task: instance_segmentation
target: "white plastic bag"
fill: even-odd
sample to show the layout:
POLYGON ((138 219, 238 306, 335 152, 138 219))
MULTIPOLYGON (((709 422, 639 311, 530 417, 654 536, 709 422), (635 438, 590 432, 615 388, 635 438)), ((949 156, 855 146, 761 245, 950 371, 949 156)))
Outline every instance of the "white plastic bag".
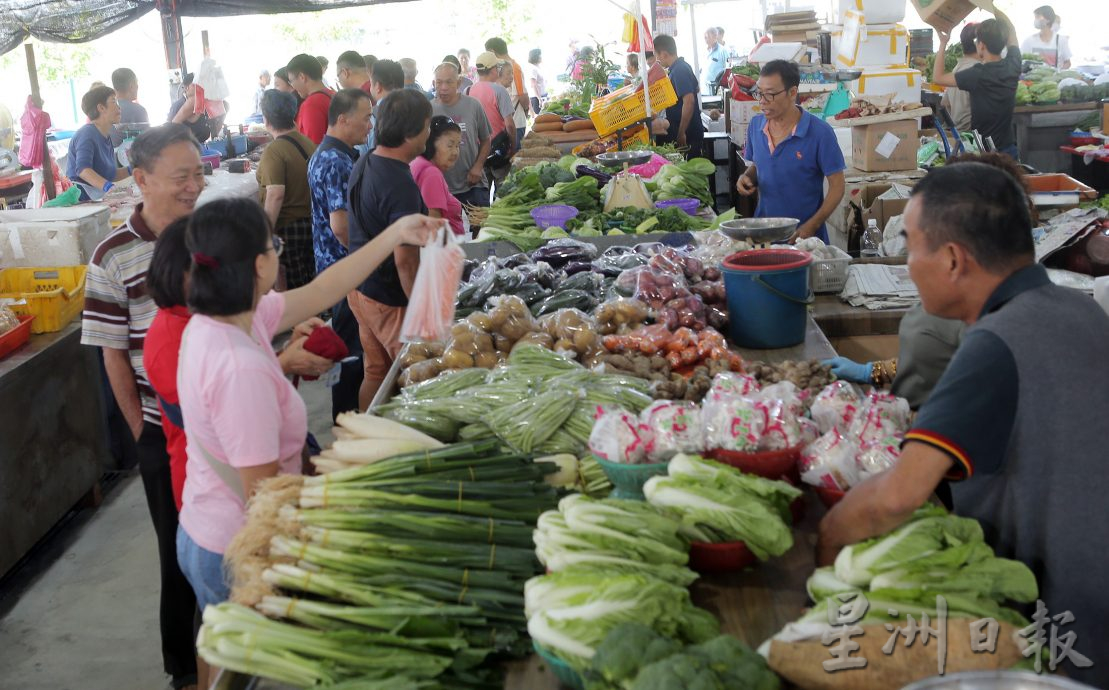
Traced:
POLYGON ((455 239, 449 225, 445 221, 435 239, 420 250, 420 264, 403 322, 400 338, 401 342, 436 342, 446 340, 454 320, 455 304, 464 267, 465 253, 455 239))

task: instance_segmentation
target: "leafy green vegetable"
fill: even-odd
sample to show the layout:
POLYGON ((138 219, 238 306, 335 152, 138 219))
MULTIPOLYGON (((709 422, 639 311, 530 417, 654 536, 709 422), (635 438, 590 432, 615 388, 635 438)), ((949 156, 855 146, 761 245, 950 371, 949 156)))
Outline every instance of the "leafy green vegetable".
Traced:
POLYGON ((604 690, 608 688, 622 688, 636 678, 642 667, 681 652, 682 646, 677 642, 661 635, 641 623, 631 622, 617 625, 598 647, 585 676, 587 690, 604 690))
MULTIPOLYGON (((960 58, 964 57, 964 52, 961 43, 958 42, 948 46, 945 55, 945 69, 948 74, 952 73, 956 66, 960 58)), ((926 67, 924 73, 925 80, 930 82, 933 77, 936 54, 934 53, 927 57, 926 62, 926 67)))
POLYGON ((652 477, 644 486, 644 493, 651 504, 672 509, 681 515, 685 534, 695 541, 711 542, 744 541, 750 550, 761 560, 784 554, 793 544, 789 523, 789 502, 800 495, 800 491, 786 483, 745 475, 731 467, 695 456, 679 455, 670 460, 669 476, 652 477))
POLYGON ((711 200, 708 176, 715 173, 715 165, 709 160, 702 158, 695 158, 688 161, 668 164, 662 167, 651 181, 658 187, 654 197, 656 201, 681 198, 697 198, 703 206, 711 206, 711 200))

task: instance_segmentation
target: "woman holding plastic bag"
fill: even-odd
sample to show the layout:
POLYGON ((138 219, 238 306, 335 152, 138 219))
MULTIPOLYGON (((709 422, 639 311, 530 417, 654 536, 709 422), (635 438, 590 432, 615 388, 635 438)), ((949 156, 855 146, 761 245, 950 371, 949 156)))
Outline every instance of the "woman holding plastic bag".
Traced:
POLYGON ((449 224, 444 222, 434 240, 420 249, 420 264, 402 326, 400 340, 404 342, 441 341, 446 339, 453 323, 457 296, 464 268, 465 254, 458 242, 449 224))

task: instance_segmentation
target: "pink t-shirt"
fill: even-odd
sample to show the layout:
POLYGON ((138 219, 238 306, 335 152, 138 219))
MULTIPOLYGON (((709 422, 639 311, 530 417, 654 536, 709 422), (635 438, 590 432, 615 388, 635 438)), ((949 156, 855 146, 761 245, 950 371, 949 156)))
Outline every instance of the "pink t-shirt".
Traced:
POLYGON ((271 291, 260 300, 253 319, 253 338, 234 326, 198 314, 191 319, 185 330, 178 370, 178 388, 187 439, 186 480, 179 522, 188 534, 203 549, 222 554, 245 520, 245 506, 196 449, 198 444, 216 459, 237 468, 256 466, 279 461, 281 473, 295 474, 300 472, 301 453, 307 434, 306 405, 284 375, 271 343, 285 310, 285 296, 271 291))
POLYGON ((449 223, 454 233, 458 235, 464 234, 461 203, 450 192, 443 173, 435 164, 422 156, 418 156, 410 165, 412 175, 420 189, 423 200, 428 209, 438 210, 449 223))

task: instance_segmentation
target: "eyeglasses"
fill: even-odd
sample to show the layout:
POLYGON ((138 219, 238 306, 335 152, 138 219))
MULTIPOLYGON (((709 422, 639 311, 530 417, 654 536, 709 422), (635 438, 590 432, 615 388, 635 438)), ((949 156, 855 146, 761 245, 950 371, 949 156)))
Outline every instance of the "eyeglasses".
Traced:
POLYGON ((752 92, 752 96, 757 100, 761 102, 771 102, 778 96, 787 91, 788 90, 782 90, 775 92, 764 92, 756 89, 752 92))
POLYGON ((285 245, 284 240, 280 236, 274 235, 271 237, 272 243, 271 249, 275 252, 275 256, 279 257, 282 255, 285 245))

